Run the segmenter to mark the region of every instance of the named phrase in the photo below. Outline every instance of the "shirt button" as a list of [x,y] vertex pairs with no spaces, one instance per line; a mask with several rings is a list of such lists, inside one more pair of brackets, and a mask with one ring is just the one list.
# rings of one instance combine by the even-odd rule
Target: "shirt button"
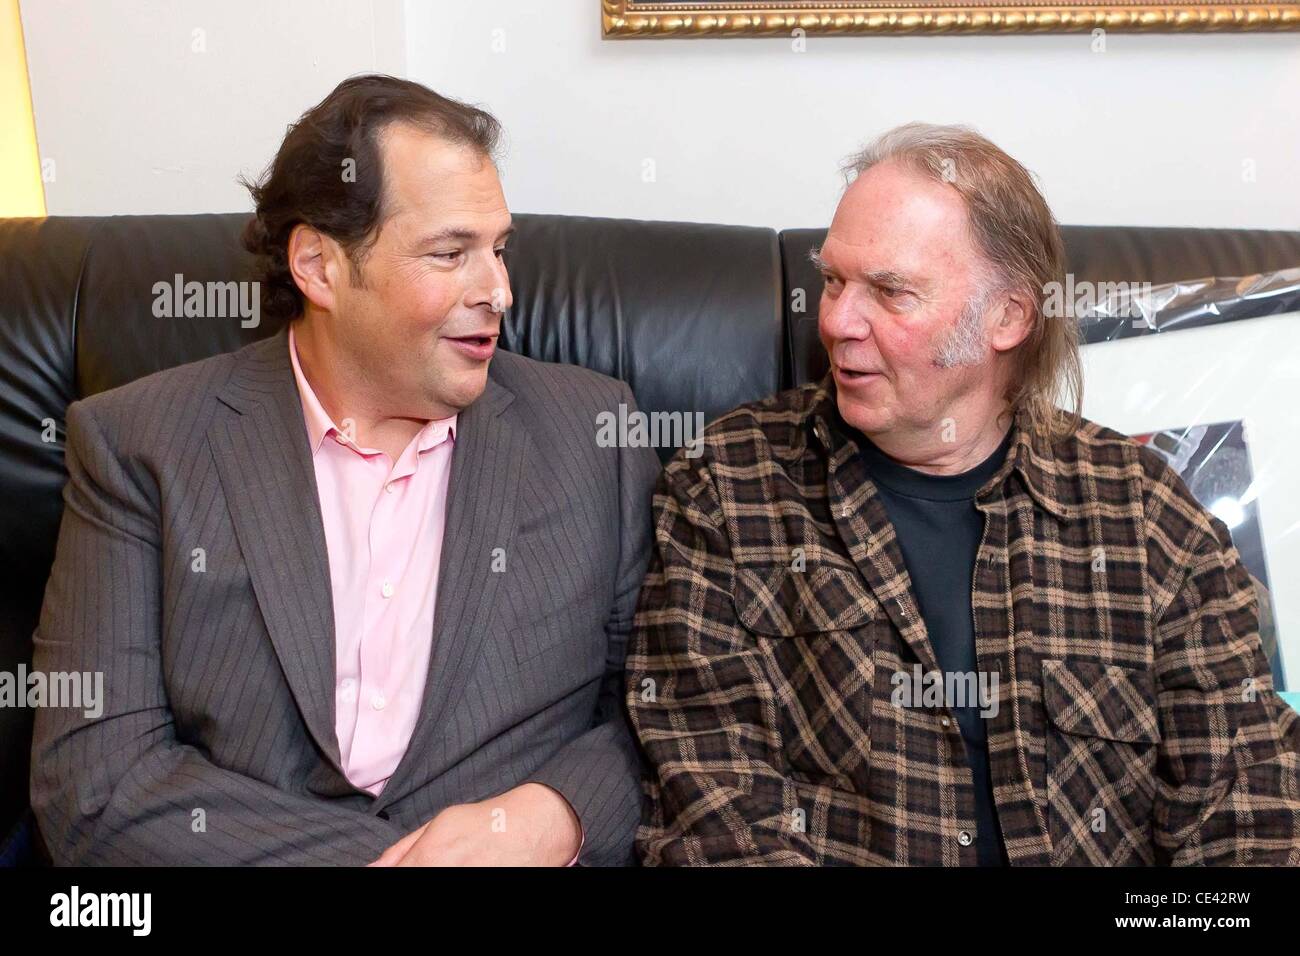
[[388,482],[385,486],[385,491],[390,494],[394,493],[395,489],[395,482]]
[[384,598],[391,598],[394,592],[394,588],[391,582],[385,581],[381,588],[381,593]]
[[840,510],[840,516],[847,519],[850,515],[850,509],[848,505],[843,505]]
[[949,728],[951,725],[951,719],[944,715],[941,719],[941,725],[945,728]]
[[379,711],[383,710],[387,703],[386,697],[381,693],[376,692],[371,699],[371,704],[374,710]]
[[961,846],[966,847],[970,846],[973,842],[973,836],[969,831],[963,830],[958,834],[958,841]]

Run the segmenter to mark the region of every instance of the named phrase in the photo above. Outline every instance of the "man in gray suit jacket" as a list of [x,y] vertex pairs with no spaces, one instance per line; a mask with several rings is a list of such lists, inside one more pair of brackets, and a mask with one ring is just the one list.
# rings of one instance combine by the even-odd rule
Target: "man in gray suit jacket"
[[648,554],[650,489],[658,466],[651,450],[597,447],[597,416],[633,402],[627,386],[589,371],[494,351],[510,292],[501,253],[511,225],[492,157],[498,127],[490,116],[409,82],[374,76],[348,79],[293,127],[254,195],[258,210],[244,241],[263,260],[262,311],[292,319],[289,329],[237,352],[169,370],[74,404],[68,409],[66,510],[34,646],[38,672],[103,672],[102,714],[48,707],[37,712],[31,792],[40,830],[57,864],[625,864],[640,815],[639,762],[619,704],[625,641]]

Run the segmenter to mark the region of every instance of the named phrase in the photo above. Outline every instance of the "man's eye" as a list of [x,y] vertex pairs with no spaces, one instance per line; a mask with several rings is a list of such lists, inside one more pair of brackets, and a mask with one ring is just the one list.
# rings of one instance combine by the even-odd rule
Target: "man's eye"
[[889,287],[882,287],[880,290],[881,294],[888,298],[895,298],[905,294],[906,290]]
[[823,273],[822,277],[826,286],[834,286],[840,284],[840,280],[839,277],[832,274]]
[[431,257],[447,262],[455,262],[461,255],[460,251],[452,251],[454,252],[433,253]]
[[498,258],[502,258],[506,251],[506,247],[500,247],[495,250],[495,253]]

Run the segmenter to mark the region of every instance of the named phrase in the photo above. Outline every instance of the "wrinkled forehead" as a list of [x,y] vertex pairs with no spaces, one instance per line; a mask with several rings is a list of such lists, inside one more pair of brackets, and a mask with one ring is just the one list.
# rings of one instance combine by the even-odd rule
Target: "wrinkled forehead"
[[[825,258],[868,259],[843,263],[846,268],[885,268],[914,270],[926,263],[947,262],[959,263],[976,257],[969,236],[965,201],[953,186],[923,176],[896,163],[885,163],[868,169],[846,190],[837,207],[822,254]],[[891,259],[887,265],[876,260]]]

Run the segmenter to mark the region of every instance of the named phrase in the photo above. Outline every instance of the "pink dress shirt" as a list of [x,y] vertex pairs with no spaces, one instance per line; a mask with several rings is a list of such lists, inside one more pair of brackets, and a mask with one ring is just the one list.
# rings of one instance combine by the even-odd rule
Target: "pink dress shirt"
[[348,418],[341,429],[327,414],[300,369],[293,327],[289,330],[289,349],[312,452],[330,571],[335,628],[336,664],[335,689],[336,729],[343,771],[353,784],[378,796],[405,753],[422,707],[430,656],[456,417],[427,422],[394,463],[383,451],[356,445]]
[[[385,452],[356,445],[347,426],[339,428],[327,414],[301,370],[292,324],[289,331],[289,350],[311,447],[326,541],[335,625],[336,666],[335,687],[336,727],[342,767],[350,783],[375,795],[380,793],[406,751],[423,703],[432,645],[432,631],[457,416],[428,422],[393,463]],[[567,866],[575,865],[585,841],[585,828],[580,826],[579,849]]]

